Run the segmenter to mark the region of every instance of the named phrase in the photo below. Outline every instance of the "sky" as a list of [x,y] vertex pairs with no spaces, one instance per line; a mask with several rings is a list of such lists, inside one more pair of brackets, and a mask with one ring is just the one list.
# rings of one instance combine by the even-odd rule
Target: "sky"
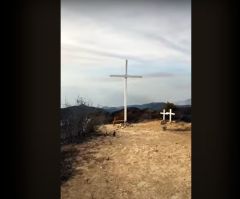
[[125,60],[128,59],[128,75],[140,75],[144,78],[128,78],[128,105],[155,102],[164,102],[168,101],[173,102],[184,100],[191,98],[191,5],[190,1],[186,1],[167,3],[163,1],[139,1],[135,0],[129,1],[74,1],[62,0],[61,7],[61,105],[63,108],[65,103],[74,104],[78,96],[82,97],[88,101],[94,106],[123,106],[123,91],[124,81],[122,78],[110,77],[109,75],[120,74],[124,74],[125,70]]

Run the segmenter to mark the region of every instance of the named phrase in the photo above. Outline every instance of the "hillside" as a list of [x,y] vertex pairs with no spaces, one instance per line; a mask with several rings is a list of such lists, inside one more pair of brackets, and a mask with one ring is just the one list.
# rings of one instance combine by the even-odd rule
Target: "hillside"
[[[102,123],[110,123],[114,120],[112,119],[116,116],[119,117],[123,119],[123,107],[106,107],[101,108],[91,107],[85,105],[82,105],[78,106],[74,106],[66,108],[62,108],[61,111],[61,120],[63,121],[68,120],[73,120],[77,118],[81,117],[84,115],[90,117],[101,118]],[[128,106],[128,121],[131,122],[135,122],[142,121],[148,119],[160,119],[161,117],[159,113],[166,105],[166,103],[161,102],[159,103],[151,103],[139,105],[132,105]],[[176,108],[174,119],[177,120],[182,120],[188,122],[192,121],[191,120],[191,105],[177,105]]]
[[[120,122],[124,119],[124,112],[123,108],[120,109],[116,108],[114,112],[113,110],[110,112],[105,109],[101,108],[92,107],[84,105],[80,105],[78,106],[74,106],[61,109],[61,138],[63,142],[69,139],[74,139],[88,133],[94,131],[94,126],[111,123],[116,120],[114,118]],[[155,119],[159,120],[163,117],[160,115],[160,111],[164,108],[166,104],[164,103],[148,103],[150,104],[137,105],[137,107],[134,105],[128,107],[128,122],[133,123],[140,122],[146,120],[155,120]],[[174,109],[175,115],[173,116],[173,120],[180,121],[191,122],[191,106],[185,105],[183,106],[178,106]]]
[[84,105],[81,105],[77,106],[73,106],[65,108],[61,108],[61,120],[69,120],[67,119],[71,118],[75,116],[84,115],[88,114],[87,115],[91,114],[92,115],[102,115],[106,117],[106,118],[110,116],[110,114],[103,109],[89,106]]
[[[163,117],[160,115],[160,111],[149,109],[141,109],[133,107],[129,107],[131,108],[128,108],[128,122],[132,123],[133,122],[140,122],[146,120],[153,120],[157,119],[159,120]],[[191,122],[191,106],[177,106],[175,111],[175,115],[173,116],[173,120],[189,122]],[[124,116],[124,110],[122,109],[111,113],[111,117],[113,118],[116,117],[122,120],[123,120]]]
[[84,136],[85,136],[89,135],[95,131],[95,127],[98,125],[109,123],[112,121],[112,116],[107,112],[100,108],[92,107],[84,105],[79,105],[61,109],[61,119],[60,123],[61,127],[61,136],[60,136],[62,144],[67,143],[78,141],[82,140]]

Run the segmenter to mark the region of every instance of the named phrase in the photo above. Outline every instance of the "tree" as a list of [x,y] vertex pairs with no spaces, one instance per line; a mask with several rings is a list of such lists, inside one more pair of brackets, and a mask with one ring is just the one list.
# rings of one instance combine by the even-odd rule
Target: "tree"
[[86,102],[82,97],[78,96],[76,100],[76,105],[79,105],[77,106],[82,105],[86,105]]
[[167,102],[165,106],[164,107],[165,110],[167,111],[171,109],[173,110],[171,111],[176,111],[177,108],[175,104],[173,103]]

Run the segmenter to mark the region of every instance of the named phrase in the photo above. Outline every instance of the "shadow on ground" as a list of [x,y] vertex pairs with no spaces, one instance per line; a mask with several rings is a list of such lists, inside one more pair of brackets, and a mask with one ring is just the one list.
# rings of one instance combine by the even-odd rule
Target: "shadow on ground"
[[[77,137],[66,143],[61,145],[61,159],[60,170],[61,178],[60,176],[61,184],[63,184],[69,180],[75,173],[76,169],[75,167],[79,161],[86,161],[88,162],[93,159],[94,155],[95,152],[90,151],[88,147],[91,147],[86,144],[86,147],[81,147],[78,146],[84,144],[90,141],[90,140],[99,139],[99,138],[104,139],[104,137],[109,137],[109,136],[113,137],[115,135],[112,133],[101,133],[101,131],[97,131],[97,132],[87,135],[79,137]],[[79,148],[83,149],[79,151]],[[90,146],[93,147],[95,146]],[[79,175],[79,170],[78,173]]]
[[177,122],[174,124],[170,124],[164,121],[162,123],[161,121],[162,129],[162,130],[167,131],[165,130],[172,131],[182,132],[185,131],[191,131],[191,125],[186,123],[187,124],[183,123],[179,123]]
[[182,128],[180,127],[178,128],[166,128],[166,130],[173,131],[189,131],[192,129],[190,127],[186,127]]

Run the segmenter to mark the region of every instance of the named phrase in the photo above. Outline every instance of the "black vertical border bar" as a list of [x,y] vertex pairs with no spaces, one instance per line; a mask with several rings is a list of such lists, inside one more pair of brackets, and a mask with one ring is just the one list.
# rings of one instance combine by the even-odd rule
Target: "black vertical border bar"
[[60,0],[43,1],[39,0],[23,0],[16,2],[15,29],[15,33],[16,79],[16,133],[15,131],[16,139],[15,151],[16,157],[15,167],[16,175],[16,194],[17,198],[34,199],[55,199],[60,198],[60,146],[59,137],[60,87],[60,7]]
[[[46,2],[34,0],[30,1],[23,0],[16,3],[15,32],[15,59],[16,71],[15,75],[16,85],[15,100],[16,118],[15,145],[14,150],[16,157],[15,165],[16,177],[16,198],[35,199],[60,198],[59,166],[60,162],[59,125],[60,88],[60,0],[55,0]],[[237,65],[233,58],[237,49],[234,45],[237,41],[234,24],[236,20],[236,5],[226,1],[192,1],[192,104],[193,118],[192,145],[192,198],[234,198],[237,188],[234,182],[237,169],[236,159],[237,155],[237,138],[233,123],[237,122],[236,117],[231,117],[237,103],[237,97],[232,93],[237,92],[235,80],[236,74],[233,67]],[[206,109],[215,114],[206,115]]]
[[234,124],[236,120],[233,113],[237,110],[236,89],[236,85],[234,81],[235,74],[234,69],[236,65],[234,61],[236,37],[234,23],[235,19],[235,6],[232,1],[194,1],[192,3],[192,96],[192,116],[193,120],[192,127],[192,199],[213,198],[234,198],[236,192],[234,180],[236,173],[234,173],[236,153],[236,132],[234,129]]

